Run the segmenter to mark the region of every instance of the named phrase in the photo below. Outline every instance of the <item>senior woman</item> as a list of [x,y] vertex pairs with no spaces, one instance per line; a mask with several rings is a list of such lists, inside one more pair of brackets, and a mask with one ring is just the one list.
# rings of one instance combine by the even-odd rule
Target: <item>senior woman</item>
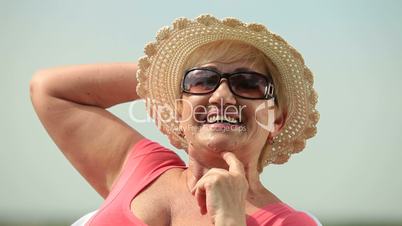
[[[38,116],[51,137],[71,163],[105,200],[101,207],[86,220],[85,225],[284,225],[319,225],[312,216],[296,210],[284,203],[262,185],[259,176],[266,165],[286,163],[291,154],[303,150],[306,139],[315,135],[318,116],[315,107],[317,97],[312,87],[313,79],[300,54],[280,37],[270,32],[262,25],[244,23],[232,18],[220,20],[208,15],[203,15],[193,20],[181,18],[174,21],[173,25],[160,30],[155,41],[145,47],[145,56],[139,60],[138,65],[127,63],[84,65],[43,70],[38,72],[31,81],[31,98]],[[187,152],[188,158],[187,165],[172,151],[145,137],[110,113],[106,109],[117,104],[136,100],[141,98],[145,100],[148,112],[153,117],[158,128],[166,135],[174,146]]]

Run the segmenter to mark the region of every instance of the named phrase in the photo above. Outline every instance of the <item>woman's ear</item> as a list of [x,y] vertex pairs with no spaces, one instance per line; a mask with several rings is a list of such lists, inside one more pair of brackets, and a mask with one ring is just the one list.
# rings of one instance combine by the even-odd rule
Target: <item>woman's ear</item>
[[271,132],[271,136],[274,137],[278,135],[281,131],[281,130],[284,126],[287,118],[287,111],[283,111],[279,109],[277,109],[277,112],[276,117],[274,123],[274,131]]

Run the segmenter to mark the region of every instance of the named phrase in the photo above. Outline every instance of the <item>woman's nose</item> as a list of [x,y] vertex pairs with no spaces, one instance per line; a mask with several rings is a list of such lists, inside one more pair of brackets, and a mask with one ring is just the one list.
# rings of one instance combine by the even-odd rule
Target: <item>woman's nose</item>
[[222,79],[217,89],[214,91],[209,99],[209,103],[212,104],[221,104],[223,105],[232,104],[232,105],[236,104],[236,99],[234,95],[230,90],[228,81],[226,79]]

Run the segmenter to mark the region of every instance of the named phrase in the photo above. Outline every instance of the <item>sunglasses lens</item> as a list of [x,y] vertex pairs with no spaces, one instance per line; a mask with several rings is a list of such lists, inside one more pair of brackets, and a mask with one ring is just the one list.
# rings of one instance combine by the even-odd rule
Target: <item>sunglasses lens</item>
[[[239,73],[236,73],[228,75],[230,76],[224,75],[229,81],[231,91],[236,95],[241,97],[253,99],[265,99],[267,95],[273,97],[273,84],[268,81],[272,81],[272,79],[263,75],[257,73],[249,72],[243,72]],[[217,88],[220,83],[221,75],[217,72],[207,69],[201,68],[199,69],[192,69],[186,73],[182,85],[183,91],[192,94],[207,94],[213,92]]]
[[216,73],[212,71],[206,70],[200,70],[196,69],[188,72],[185,77],[183,83],[183,87],[184,91],[195,94],[202,94],[210,92],[216,87],[219,82],[220,76]]
[[265,95],[267,85],[268,87],[267,81],[263,76],[255,74],[242,73],[240,74],[236,74],[230,77],[230,82],[232,90],[234,93],[240,96],[250,98],[263,98]]

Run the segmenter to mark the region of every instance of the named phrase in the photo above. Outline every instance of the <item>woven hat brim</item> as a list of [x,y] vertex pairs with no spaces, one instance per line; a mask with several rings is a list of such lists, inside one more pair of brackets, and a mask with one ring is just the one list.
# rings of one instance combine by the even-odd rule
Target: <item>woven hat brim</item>
[[182,18],[175,20],[172,26],[163,28],[157,33],[156,41],[148,44],[145,48],[146,55],[139,60],[137,75],[138,84],[137,89],[138,95],[145,99],[149,112],[156,122],[161,131],[169,137],[171,143],[178,148],[187,148],[187,141],[180,136],[178,122],[174,118],[176,101],[181,95],[180,86],[186,60],[195,49],[210,42],[221,40],[235,40],[247,43],[262,51],[273,63],[278,69],[283,87],[286,99],[288,112],[288,117],[282,130],[274,139],[274,143],[270,151],[263,156],[263,166],[271,163],[280,164],[286,162],[291,154],[299,152],[304,149],[306,139],[313,137],[316,133],[316,125],[320,116],[315,108],[317,101],[317,95],[313,87],[313,75],[305,64],[301,55],[281,37],[269,31],[265,26],[253,23],[247,24],[233,18],[219,20],[209,15],[203,15],[193,20]]

